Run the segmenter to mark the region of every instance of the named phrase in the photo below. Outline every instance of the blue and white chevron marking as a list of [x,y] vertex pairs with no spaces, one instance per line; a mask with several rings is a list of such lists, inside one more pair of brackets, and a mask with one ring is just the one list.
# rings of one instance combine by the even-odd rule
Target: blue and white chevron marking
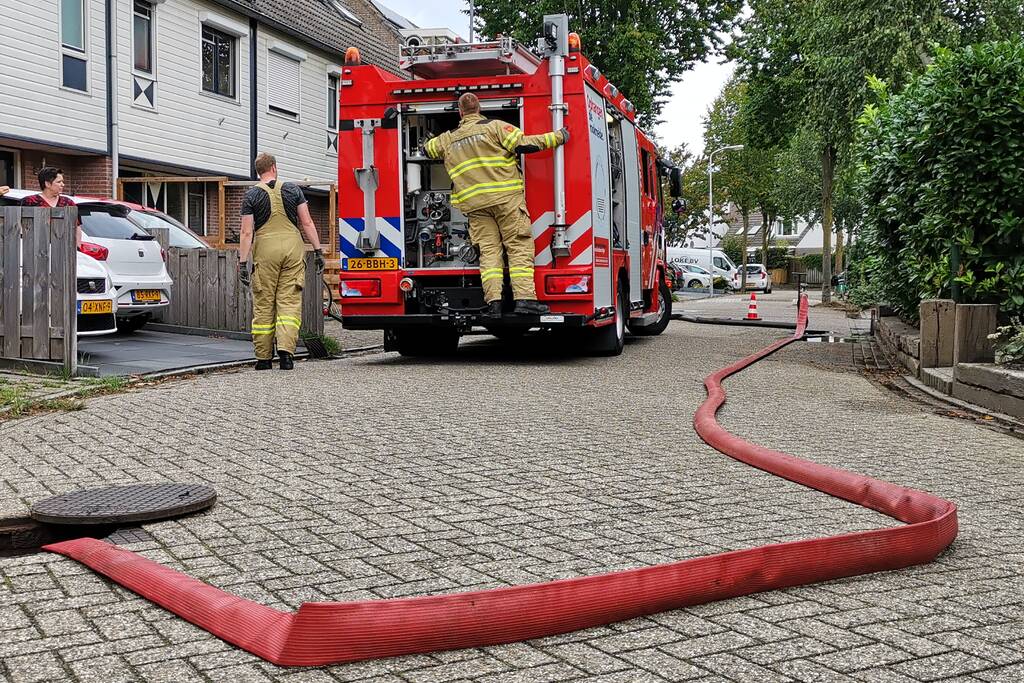
[[401,259],[404,240],[401,229],[401,217],[376,217],[377,225],[380,236],[379,248],[374,255],[365,254],[356,247],[359,235],[364,229],[365,222],[362,217],[339,219],[338,224],[339,249],[344,256],[349,257],[375,256],[382,257],[395,257]]

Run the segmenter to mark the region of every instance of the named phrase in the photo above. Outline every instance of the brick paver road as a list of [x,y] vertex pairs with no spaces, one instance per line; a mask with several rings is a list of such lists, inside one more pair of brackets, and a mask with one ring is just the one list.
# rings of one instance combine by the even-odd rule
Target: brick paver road
[[[763,346],[781,332],[673,322],[663,337],[631,341],[620,359],[551,358],[539,348],[512,351],[487,341],[473,342],[450,362],[411,361],[383,354],[333,362],[301,363],[293,374],[240,372],[210,376],[90,401],[86,410],[0,423],[0,515],[22,514],[31,502],[85,485],[200,480],[216,486],[221,501],[205,515],[145,526],[149,535],[126,546],[234,593],[286,610],[308,601],[382,598],[487,588],[637,567],[757,545],[896,524],[893,520],[743,466],[701,444],[691,429],[692,414],[704,395],[701,380],[709,371]],[[933,492],[960,503],[961,534],[952,549],[928,566],[745,597],[526,643],[303,670],[274,667],[232,647],[63,558],[44,553],[0,560],[0,676],[6,680],[155,681],[557,681],[804,680],[839,681],[1024,680],[1024,443],[973,423],[938,416],[868,381],[851,367],[817,364],[810,344],[780,352],[729,383],[723,424],[748,438],[809,458]],[[812,319],[842,325],[842,314],[812,312]]]

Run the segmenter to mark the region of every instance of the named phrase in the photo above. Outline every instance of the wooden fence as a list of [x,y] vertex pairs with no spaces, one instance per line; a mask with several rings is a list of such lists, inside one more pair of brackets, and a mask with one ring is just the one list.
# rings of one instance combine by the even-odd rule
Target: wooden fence
[[[250,288],[242,285],[237,275],[239,259],[237,250],[172,248],[167,250],[167,269],[174,283],[170,305],[162,312],[159,323],[194,329],[250,333],[252,317],[252,294]],[[323,293],[320,279],[315,270],[312,252],[306,252],[306,274],[303,297],[301,333],[323,334]]]
[[21,207],[0,207],[0,356],[9,360],[60,362],[69,374],[77,372],[76,243],[77,208],[44,209]]

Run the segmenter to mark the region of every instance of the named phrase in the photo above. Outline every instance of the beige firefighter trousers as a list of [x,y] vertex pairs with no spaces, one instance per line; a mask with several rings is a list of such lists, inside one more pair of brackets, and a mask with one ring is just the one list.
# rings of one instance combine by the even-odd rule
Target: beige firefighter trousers
[[485,302],[489,303],[501,299],[504,271],[504,255],[507,254],[510,281],[515,300],[537,300],[534,278],[534,243],[531,226],[522,193],[511,193],[511,197],[504,202],[468,213],[471,240],[480,250],[480,270]]
[[272,219],[256,232],[254,244],[254,271],[252,275],[253,313],[252,332],[256,358],[262,360],[269,360],[273,356],[275,340],[278,350],[294,354],[301,324],[302,293],[305,276],[304,245],[297,229],[289,223],[282,224]]

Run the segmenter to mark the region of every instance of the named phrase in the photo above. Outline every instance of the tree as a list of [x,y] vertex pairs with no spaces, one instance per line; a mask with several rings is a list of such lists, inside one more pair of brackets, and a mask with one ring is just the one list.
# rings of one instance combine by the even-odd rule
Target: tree
[[596,0],[586,3],[561,0],[540,0],[524,3],[513,0],[476,0],[476,16],[483,35],[510,35],[529,45],[534,44],[545,14],[567,13],[570,18],[570,28],[580,34],[584,52],[637,107],[639,121],[646,126],[652,125],[657,119],[671,84],[696,63],[704,60],[722,45],[722,34],[729,31],[742,3],[735,0],[696,0],[682,4],[674,0]]
[[[856,121],[866,102],[868,75],[880,76],[898,87],[929,62],[928,42],[949,36],[951,23],[940,0],[907,0],[901,3],[865,3],[848,0],[751,0],[752,14],[731,52],[743,62],[743,72],[749,76],[752,91],[749,97],[756,136],[779,142],[802,128],[817,137],[821,167],[821,212],[824,254],[831,254],[836,178],[853,137]],[[824,258],[822,298],[827,303],[831,297],[831,258]]]
[[1024,35],[1024,5],[1018,0],[947,0],[944,4],[944,14],[956,24],[960,33],[960,45],[969,45],[988,40],[998,40]]
[[705,120],[705,151],[708,156],[715,150],[728,145],[743,144],[745,149],[725,153],[720,159],[720,169],[716,173],[716,184],[724,190],[726,198],[737,206],[743,219],[743,233],[741,237],[741,287],[745,287],[750,213],[761,208],[763,225],[763,260],[767,261],[767,234],[773,215],[764,216],[765,207],[770,211],[775,208],[770,191],[774,181],[775,150],[762,149],[751,143],[747,136],[749,128],[744,120],[748,110],[746,82],[734,77],[725,86],[712,105]]

